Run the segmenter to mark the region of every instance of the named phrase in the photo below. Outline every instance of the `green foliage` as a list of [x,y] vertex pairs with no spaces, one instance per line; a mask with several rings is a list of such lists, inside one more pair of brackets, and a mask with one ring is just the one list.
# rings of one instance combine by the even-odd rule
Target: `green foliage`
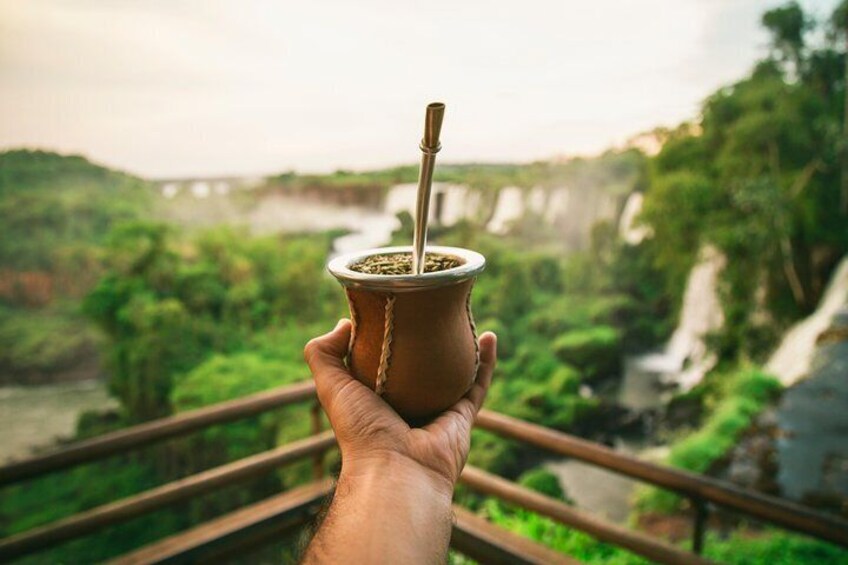
[[[63,473],[51,474],[4,490],[0,507],[0,538],[24,531],[155,486],[155,474],[149,461],[139,458],[120,457],[92,465],[79,466]],[[89,538],[82,538],[23,560],[22,563],[83,563],[98,562],[174,532],[178,527],[186,525],[185,520],[172,512],[147,515],[121,526],[111,528],[98,535],[96,544]]]
[[[312,337],[327,328],[291,324],[286,327],[265,331],[252,338],[247,350],[226,355],[215,354],[181,378],[171,392],[171,404],[177,412],[190,410],[263,391],[271,388],[302,381],[307,378],[302,355],[303,346]],[[190,452],[207,455],[204,461],[197,465],[202,468],[245,457],[305,437],[311,433],[309,407],[304,403],[221,426],[208,427],[185,447]],[[286,486],[290,486],[306,480],[310,469],[309,461],[279,471],[278,475]]]
[[777,380],[755,369],[744,369],[732,375],[718,375],[712,378],[720,380],[722,390],[707,401],[715,404],[710,416],[698,430],[673,446],[668,460],[673,466],[697,472],[705,472],[711,464],[726,454],[735,443],[740,433],[749,427],[753,419],[781,390],[781,385]]
[[283,324],[302,324],[337,316],[341,311],[341,298],[337,288],[322,272],[329,241],[320,237],[249,238],[235,231],[223,229],[202,234],[193,241],[186,241],[164,225],[134,224],[117,231],[109,242],[108,271],[86,301],[86,309],[112,340],[109,352],[113,373],[111,388],[124,404],[131,418],[141,420],[170,413],[169,395],[180,378],[215,353],[229,353],[245,348],[256,332]]
[[66,156],[40,151],[16,150],[0,153],[0,222],[0,268],[46,271],[75,280],[81,277],[89,281],[98,273],[91,273],[92,263],[97,263],[92,248],[105,238],[111,227],[121,222],[137,218],[150,208],[149,186],[141,180],[92,164],[80,156]]
[[552,498],[565,501],[567,499],[566,494],[563,490],[557,477],[552,473],[542,468],[536,468],[525,472],[518,478],[518,484]]
[[[708,376],[708,381],[698,386],[708,389],[704,396],[704,403],[711,408],[709,415],[699,428],[671,445],[668,461],[672,466],[699,473],[706,473],[712,465],[724,457],[736,443],[740,435],[749,428],[755,417],[782,391],[779,381],[755,368],[746,368],[730,373],[714,373]],[[641,487],[637,494],[636,506],[640,511],[667,513],[678,510],[682,502],[677,495],[653,487]]]
[[704,104],[699,125],[684,125],[670,133],[659,155],[651,162],[651,178],[641,219],[654,230],[651,254],[656,266],[661,269],[668,293],[679,301],[679,292],[702,244],[713,244],[728,257],[722,292],[726,323],[718,343],[721,354],[759,359],[769,350],[781,329],[816,306],[831,270],[848,249],[845,211],[840,212],[838,184],[842,157],[838,151],[845,91],[844,70],[832,38],[813,46],[806,37],[814,31],[812,20],[794,1],[765,13],[762,22],[772,35],[773,55],[758,64],[750,76],[711,95]]
[[79,358],[83,356],[95,346],[97,337],[87,321],[68,304],[58,304],[44,309],[27,309],[11,308],[0,304],[0,369],[3,373],[12,375],[22,382],[73,364]]
[[804,35],[812,27],[812,23],[797,2],[793,1],[783,6],[775,8],[764,13],[761,20],[764,27],[768,29],[772,36],[772,44],[779,58],[799,64],[801,60],[804,46]]
[[139,179],[95,165],[80,156],[65,156],[43,151],[14,150],[0,153],[0,304],[0,368],[14,379],[23,382],[38,380],[58,371],[72,368],[92,355],[96,340],[92,325],[79,314],[76,300],[93,286],[101,271],[100,247],[113,226],[139,217],[150,209],[149,185]]
[[552,345],[553,350],[559,358],[582,370],[585,378],[595,378],[616,375],[620,369],[621,358],[620,341],[619,333],[615,328],[607,326],[596,326],[588,329],[575,330],[565,333],[556,338]]
[[[778,530],[748,531],[742,529],[725,538],[714,532],[709,532],[705,541],[704,557],[715,561],[733,565],[766,564],[787,565],[801,563],[845,563],[845,550],[831,544]],[[616,564],[625,565],[646,564],[651,562],[618,547],[598,541],[588,535],[531,512],[505,504],[489,497],[483,504],[483,513],[494,523],[518,534],[541,543],[563,554],[588,564]]]
[[801,563],[818,564],[835,564],[848,562],[845,550],[829,543],[779,530],[768,530],[752,535],[743,529],[733,533],[729,538],[723,539],[714,533],[709,533],[705,542],[704,556],[719,563],[740,564],[748,564],[752,563],[774,565],[793,565]]
[[539,542],[563,554],[576,559],[583,563],[627,565],[646,564],[650,562],[612,545],[598,542],[593,538],[579,531],[562,525],[555,521],[532,512],[505,504],[495,499],[487,499],[482,507],[487,518],[494,523],[522,536]]

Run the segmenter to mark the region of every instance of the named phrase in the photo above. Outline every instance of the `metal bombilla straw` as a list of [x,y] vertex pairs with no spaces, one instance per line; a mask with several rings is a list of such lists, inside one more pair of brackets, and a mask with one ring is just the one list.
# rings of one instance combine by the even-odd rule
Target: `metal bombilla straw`
[[428,104],[426,110],[424,135],[420,145],[422,154],[418,185],[414,231],[413,254],[412,258],[413,274],[419,275],[424,273],[425,263],[425,252],[429,215],[429,206],[436,155],[441,148],[439,139],[445,108],[443,103],[435,102]]

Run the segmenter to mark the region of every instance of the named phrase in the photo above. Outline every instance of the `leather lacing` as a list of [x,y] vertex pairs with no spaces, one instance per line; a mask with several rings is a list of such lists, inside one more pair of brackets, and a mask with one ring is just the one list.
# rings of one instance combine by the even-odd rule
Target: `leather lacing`
[[389,366],[391,354],[391,346],[393,338],[394,320],[394,315],[393,310],[396,297],[392,294],[387,294],[386,298],[384,322],[384,334],[378,370],[375,385],[375,391],[378,395],[382,395],[384,391],[387,378],[387,373]]
[[466,300],[466,311],[469,323],[472,333],[475,350],[475,363],[474,374],[472,378],[472,383],[476,381],[477,375],[481,361],[481,357],[476,325],[474,319],[471,307],[471,297],[474,284],[472,280]]

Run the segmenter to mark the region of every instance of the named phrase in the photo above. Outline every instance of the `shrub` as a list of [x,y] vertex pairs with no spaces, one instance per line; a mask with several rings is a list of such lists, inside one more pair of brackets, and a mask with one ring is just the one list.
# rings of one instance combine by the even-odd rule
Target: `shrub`
[[557,476],[549,471],[542,468],[537,468],[524,472],[519,478],[517,482],[523,486],[552,498],[560,500],[567,500],[566,494],[562,488]]
[[584,377],[590,379],[612,375],[620,370],[621,358],[619,331],[609,326],[595,326],[587,329],[576,330],[565,333],[556,338],[553,344],[553,350],[560,359],[584,371]]

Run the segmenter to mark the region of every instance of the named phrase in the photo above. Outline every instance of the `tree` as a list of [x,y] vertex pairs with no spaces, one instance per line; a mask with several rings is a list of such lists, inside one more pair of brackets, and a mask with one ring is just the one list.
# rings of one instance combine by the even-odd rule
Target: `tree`
[[801,73],[805,45],[804,36],[813,24],[807,17],[797,2],[793,1],[783,6],[771,10],[764,13],[761,20],[763,26],[767,28],[772,35],[772,47],[778,56],[778,60],[792,63],[796,74]]
[[842,89],[843,99],[843,119],[842,138],[840,146],[841,172],[840,208],[843,216],[848,216],[848,88],[845,87],[848,83],[848,0],[843,0],[835,10],[831,18],[831,34],[835,40],[843,42],[844,48],[842,55],[844,62],[844,69]]
[[749,77],[717,91],[704,102],[699,127],[682,127],[672,133],[652,163],[652,184],[646,195],[643,218],[652,226],[657,240],[653,250],[657,266],[679,285],[699,246],[708,243],[718,246],[729,259],[724,275],[726,331],[737,334],[729,341],[748,349],[746,334],[750,332],[759,299],[780,326],[815,308],[830,272],[848,248],[848,231],[841,207],[846,197],[844,184],[840,203],[839,182],[848,183],[848,164],[837,148],[848,129],[843,128],[844,76],[835,70],[835,52],[829,44],[810,46],[803,40],[813,24],[795,2],[764,14],[763,23],[772,33],[773,53],[755,66]]

